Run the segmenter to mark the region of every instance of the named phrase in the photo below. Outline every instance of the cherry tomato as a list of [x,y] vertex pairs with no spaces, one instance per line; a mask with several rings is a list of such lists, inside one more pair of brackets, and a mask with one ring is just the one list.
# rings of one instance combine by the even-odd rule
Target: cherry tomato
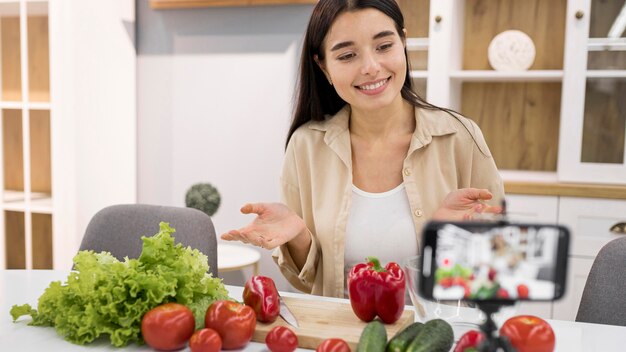
[[519,284],[517,287],[518,296],[520,299],[524,299],[528,298],[529,294],[529,289],[527,285],[523,284]]
[[477,350],[478,345],[485,339],[483,334],[480,332],[475,330],[471,330],[462,335],[455,347],[454,352],[465,352],[466,350],[473,349]]
[[232,301],[224,300],[214,301],[207,310],[205,317],[205,327],[217,331],[222,340],[222,345],[223,349],[236,349],[244,347],[252,338],[256,325],[256,315],[254,311],[251,307]]
[[196,331],[191,337],[189,341],[189,346],[192,352],[219,352],[222,346],[222,342],[221,338],[217,332],[212,329],[205,328]]
[[155,349],[167,351],[172,350],[176,350],[184,348],[187,342],[192,335],[195,329],[195,322],[193,314],[191,310],[185,306],[177,303],[167,303],[158,306],[150,310],[143,316],[141,324],[141,332],[144,339],[147,344]]
[[544,320],[538,317],[529,315],[523,315],[509,318],[503,325],[500,330],[500,335],[508,338],[515,349],[519,352],[553,352],[555,345],[555,335],[550,325]]
[[298,339],[295,333],[290,329],[284,326],[277,326],[272,328],[267,335],[265,340],[269,350],[272,352],[292,352],[297,348],[298,344]]
[[338,338],[330,338],[325,340],[317,347],[316,352],[351,352],[349,345],[342,339]]

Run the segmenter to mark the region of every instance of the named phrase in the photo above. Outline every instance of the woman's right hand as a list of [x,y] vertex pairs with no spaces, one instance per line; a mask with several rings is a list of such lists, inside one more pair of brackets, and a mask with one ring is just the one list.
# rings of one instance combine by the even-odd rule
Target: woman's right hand
[[232,230],[220,236],[223,240],[234,241],[240,241],[244,243],[249,243],[267,249],[273,249],[294,239],[300,238],[304,241],[308,241],[308,237],[304,239],[308,233],[304,220],[282,203],[250,203],[244,205],[240,211],[244,214],[257,214],[256,218],[248,225],[237,230]]

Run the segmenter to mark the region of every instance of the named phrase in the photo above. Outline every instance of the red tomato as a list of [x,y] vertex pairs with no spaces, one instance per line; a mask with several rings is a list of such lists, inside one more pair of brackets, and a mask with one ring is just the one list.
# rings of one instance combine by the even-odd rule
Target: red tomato
[[496,294],[496,297],[503,299],[507,299],[509,298],[509,294],[507,290],[503,288],[499,288]]
[[222,340],[222,344],[223,349],[236,349],[244,347],[252,338],[256,325],[256,314],[252,308],[234,301],[221,300],[213,303],[207,310],[205,317],[205,327],[217,331]]
[[212,329],[205,328],[196,331],[191,337],[189,341],[189,346],[192,352],[219,352],[222,346],[222,342],[221,338],[217,332]]
[[268,333],[265,340],[269,350],[272,352],[292,352],[297,348],[298,344],[298,339],[295,333],[290,329],[284,326],[277,326],[272,329]]
[[473,349],[477,350],[478,345],[485,339],[484,335],[480,332],[475,330],[470,330],[463,335],[456,344],[454,352],[464,352],[473,348]]
[[529,294],[529,289],[527,285],[523,284],[519,284],[517,287],[518,296],[520,299],[524,299],[528,298]]
[[538,317],[529,315],[523,315],[509,318],[503,325],[500,330],[500,336],[507,336],[513,346],[519,352],[553,352],[555,345],[555,335],[550,325],[544,320]]
[[349,345],[342,339],[338,338],[330,338],[325,340],[317,347],[316,352],[351,352]]
[[195,329],[195,322],[193,314],[191,310],[185,306],[177,303],[167,303],[158,306],[150,310],[143,316],[141,324],[141,332],[144,339],[147,344],[152,347],[159,350],[176,350],[184,348],[188,340],[192,335]]

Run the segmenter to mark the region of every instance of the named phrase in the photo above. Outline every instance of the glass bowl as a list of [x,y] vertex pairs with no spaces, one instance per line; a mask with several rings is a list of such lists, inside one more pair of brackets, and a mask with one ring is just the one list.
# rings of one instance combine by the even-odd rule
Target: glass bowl
[[419,295],[420,264],[421,255],[406,258],[403,262],[403,268],[406,278],[407,288],[410,298],[415,310],[415,320],[423,323],[433,319],[442,319],[448,322],[452,326],[455,336],[455,340],[458,340],[463,334],[469,330],[479,330],[479,326],[485,321],[485,315],[477,308],[471,307],[469,303],[459,300],[450,301],[428,300]]

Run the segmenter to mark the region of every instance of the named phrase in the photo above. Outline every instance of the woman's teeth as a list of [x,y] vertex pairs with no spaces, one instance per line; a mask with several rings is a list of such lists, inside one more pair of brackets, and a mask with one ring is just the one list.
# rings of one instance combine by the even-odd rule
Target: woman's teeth
[[359,89],[364,90],[373,90],[378,88],[384,85],[387,81],[387,79],[386,79],[373,84],[358,86]]

